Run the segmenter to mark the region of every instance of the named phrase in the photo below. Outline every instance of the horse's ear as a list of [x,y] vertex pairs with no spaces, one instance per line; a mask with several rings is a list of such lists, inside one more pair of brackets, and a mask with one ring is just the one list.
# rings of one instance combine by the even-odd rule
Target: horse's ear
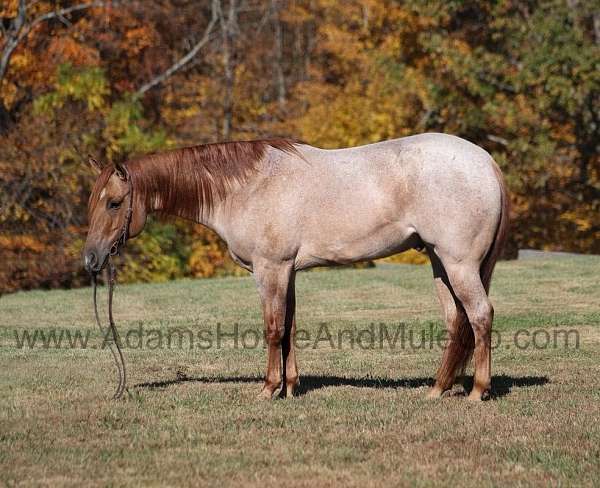
[[98,161],[90,155],[88,155],[88,162],[94,171],[98,174],[100,174],[102,170],[102,167]]
[[118,163],[114,163],[115,171],[116,176],[123,181],[127,181],[128,175],[128,173],[126,169],[122,164]]

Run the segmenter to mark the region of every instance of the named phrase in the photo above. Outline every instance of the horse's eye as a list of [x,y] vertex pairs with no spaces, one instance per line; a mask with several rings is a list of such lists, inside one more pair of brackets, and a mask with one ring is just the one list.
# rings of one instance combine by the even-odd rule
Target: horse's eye
[[108,204],[108,208],[111,210],[115,210],[120,208],[121,204],[121,202],[115,201],[110,201]]

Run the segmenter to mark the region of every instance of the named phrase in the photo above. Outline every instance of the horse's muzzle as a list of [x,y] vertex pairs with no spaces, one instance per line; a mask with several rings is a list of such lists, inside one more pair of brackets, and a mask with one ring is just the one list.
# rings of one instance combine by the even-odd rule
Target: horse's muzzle
[[103,257],[99,256],[98,251],[91,250],[84,253],[84,266],[87,272],[91,274],[99,273],[103,267],[106,260],[106,256]]

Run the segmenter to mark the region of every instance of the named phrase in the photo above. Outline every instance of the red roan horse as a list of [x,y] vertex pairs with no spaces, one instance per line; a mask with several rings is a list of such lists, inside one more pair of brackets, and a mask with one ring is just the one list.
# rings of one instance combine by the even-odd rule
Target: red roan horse
[[479,400],[489,392],[491,381],[491,333],[493,309],[488,296],[491,275],[507,234],[509,201],[501,171],[487,152],[466,140],[443,134],[429,133],[349,149],[325,150],[284,140],[270,140],[210,144],[148,155],[122,164],[101,168],[89,202],[89,231],[84,251],[85,269],[96,275],[106,264],[109,257],[129,238],[141,233],[149,213],[159,212],[189,219],[209,227],[224,239],[235,262],[253,274],[261,298],[268,351],[266,379],[260,396],[270,399],[281,386],[281,396],[292,395],[299,379],[294,348],[295,322],[295,273],[314,266],[343,264],[384,257],[415,247],[425,247],[432,262],[435,283],[449,337],[430,397],[439,397],[449,388],[474,354],[475,371],[470,400]]

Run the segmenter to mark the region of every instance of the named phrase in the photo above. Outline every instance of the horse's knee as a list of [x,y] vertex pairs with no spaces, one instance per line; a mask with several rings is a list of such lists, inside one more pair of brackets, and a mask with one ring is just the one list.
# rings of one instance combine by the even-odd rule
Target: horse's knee
[[478,302],[469,312],[469,320],[476,336],[479,335],[487,338],[491,333],[491,328],[493,319],[494,309],[490,302],[486,299]]
[[265,337],[267,344],[272,345],[278,346],[281,344],[285,331],[283,324],[275,323],[269,323],[265,331]]

